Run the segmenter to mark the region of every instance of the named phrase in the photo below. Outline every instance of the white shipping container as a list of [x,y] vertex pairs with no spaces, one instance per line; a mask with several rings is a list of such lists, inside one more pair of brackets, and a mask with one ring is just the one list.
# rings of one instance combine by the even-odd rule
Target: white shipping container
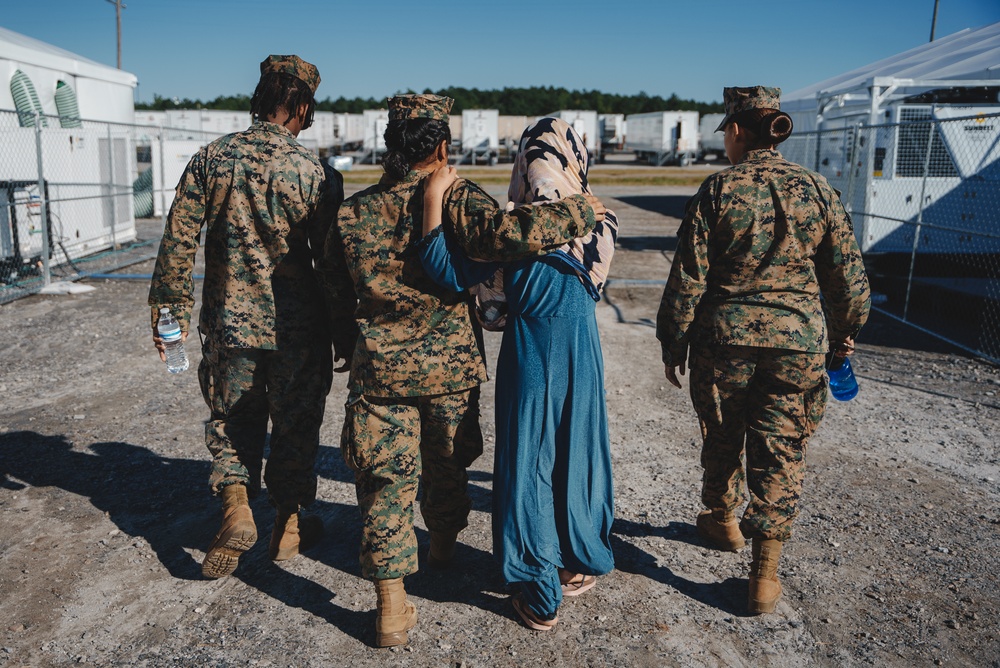
[[304,145],[318,149],[328,149],[337,144],[336,133],[335,129],[336,125],[334,112],[324,111],[315,111],[313,118],[313,124],[308,128],[299,133],[299,141]]
[[648,159],[656,164],[664,164],[669,161],[684,164],[698,153],[698,112],[688,111],[665,111],[629,115],[626,120],[628,124],[627,146],[640,157]]
[[625,114],[600,114],[599,119],[601,130],[601,138],[603,145],[622,146],[625,140]]
[[463,111],[462,116],[461,143],[463,151],[476,150],[491,150],[495,151],[499,149],[499,111],[494,109],[472,109]]
[[702,155],[713,153],[721,156],[725,156],[724,139],[724,133],[715,131],[718,126],[726,116],[722,113],[711,113],[701,117],[699,130],[701,151]]
[[520,139],[523,132],[529,123],[527,116],[509,115],[500,115],[498,118],[498,135],[500,140],[504,142],[509,143],[515,147]]
[[245,130],[251,125],[252,119],[250,113],[245,111],[221,110],[201,110],[201,129],[213,139],[225,135]]
[[365,110],[363,113],[362,134],[363,138],[363,147],[365,151],[385,152],[385,147],[384,134],[388,121],[388,110]]
[[60,81],[68,84],[75,94],[80,117],[87,120],[132,123],[134,113],[133,94],[138,81],[135,75],[93,61],[60,48],[4,28],[0,27],[0,77],[5,83],[0,88],[0,109],[16,109],[9,85],[10,79],[19,69],[32,81],[44,114],[56,116],[55,92]]
[[154,216],[159,217],[164,215],[164,211],[169,209],[174,197],[176,187],[190,159],[206,142],[191,140],[177,140],[169,139],[162,142],[163,153],[161,163],[161,142],[152,142],[151,147],[151,162],[153,169],[153,190]]
[[589,152],[593,155],[599,155],[600,149],[601,135],[597,112],[588,110],[561,110],[548,114],[546,116],[560,118],[570,124],[583,140]]
[[[46,128],[41,137],[52,230],[52,252],[65,252],[74,259],[136,238],[130,185],[136,176],[134,141],[127,131],[98,129],[78,128],[72,129]],[[37,161],[35,157],[36,138],[34,128],[6,128],[0,134],[0,142],[6,150],[0,152],[0,181],[29,184],[20,190],[37,195]],[[41,228],[40,207],[27,207],[27,211],[33,215],[31,233],[18,239],[19,250],[24,257],[26,251],[36,254],[40,251]],[[0,232],[0,251],[6,258],[15,253],[12,230],[5,229]],[[6,215],[2,224],[9,226],[12,222]]]
[[364,118],[363,114],[346,113],[341,115],[341,125],[339,130],[341,134],[341,139],[343,144],[359,144],[363,141],[364,135]]

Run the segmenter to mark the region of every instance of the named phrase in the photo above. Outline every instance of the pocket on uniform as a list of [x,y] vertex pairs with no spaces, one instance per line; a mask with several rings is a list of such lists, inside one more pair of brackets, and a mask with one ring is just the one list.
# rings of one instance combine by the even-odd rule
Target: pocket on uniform
[[391,413],[395,406],[369,402],[363,395],[351,392],[345,406],[345,422],[341,440],[341,450],[346,464],[354,471],[360,471],[374,469],[384,465],[392,455],[394,441],[406,432],[406,425]]

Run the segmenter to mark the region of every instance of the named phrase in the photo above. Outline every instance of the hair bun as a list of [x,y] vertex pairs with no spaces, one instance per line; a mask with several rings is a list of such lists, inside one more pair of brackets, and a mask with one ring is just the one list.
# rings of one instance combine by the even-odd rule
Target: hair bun
[[783,142],[791,135],[793,128],[793,122],[790,116],[784,112],[778,111],[772,116],[764,120],[762,130],[766,129],[766,132],[762,132],[761,135],[766,136],[768,140],[775,144]]

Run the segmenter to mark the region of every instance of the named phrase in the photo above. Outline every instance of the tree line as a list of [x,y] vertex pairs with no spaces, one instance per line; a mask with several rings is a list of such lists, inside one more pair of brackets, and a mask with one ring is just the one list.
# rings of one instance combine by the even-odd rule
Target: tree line
[[[630,114],[659,111],[697,111],[701,114],[723,112],[722,102],[705,102],[679,98],[675,93],[666,98],[641,92],[631,95],[614,94],[593,90],[573,90],[551,87],[510,88],[483,90],[474,88],[450,87],[435,91],[426,89],[422,92],[448,96],[456,100],[451,113],[459,114],[466,109],[497,109],[501,115],[537,116],[563,109],[583,109],[606,113]],[[169,98],[154,94],[152,102],[137,102],[134,107],[138,110],[208,109],[250,111],[250,96],[242,95],[221,96],[209,101]],[[360,113],[367,109],[386,108],[386,99],[364,98],[360,97],[348,98],[342,96],[335,99],[329,97],[317,102],[316,110],[343,113]]]

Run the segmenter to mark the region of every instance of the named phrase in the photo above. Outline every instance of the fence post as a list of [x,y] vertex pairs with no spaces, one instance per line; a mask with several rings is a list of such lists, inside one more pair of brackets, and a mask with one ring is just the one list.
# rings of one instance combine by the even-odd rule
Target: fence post
[[114,154],[114,147],[111,129],[111,125],[107,124],[108,168],[108,189],[110,201],[111,219],[111,228],[110,232],[112,247],[112,253],[117,252],[116,234],[117,220],[117,201],[115,181]]
[[853,215],[854,190],[856,179],[856,174],[860,167],[857,163],[859,157],[858,152],[862,127],[860,122],[855,126],[854,136],[850,153],[848,166],[849,170],[848,182],[846,191],[847,199],[847,206],[845,207],[849,213]]
[[51,241],[49,237],[47,191],[44,177],[41,126],[41,112],[35,111],[35,130],[38,180],[40,211],[39,210],[42,232],[42,252],[43,274],[43,285],[47,286],[51,284],[50,263],[50,247]]
[[158,140],[160,149],[159,152],[159,176],[160,186],[159,191],[161,202],[161,221],[165,228],[167,217],[166,194],[165,154],[165,150],[164,131],[162,125],[159,129],[159,135]]
[[911,257],[903,314],[903,321],[907,320],[908,311],[915,263],[921,229],[929,167],[935,127],[932,116],[928,121],[929,128],[927,146],[923,168],[923,175],[918,212],[911,253]]

